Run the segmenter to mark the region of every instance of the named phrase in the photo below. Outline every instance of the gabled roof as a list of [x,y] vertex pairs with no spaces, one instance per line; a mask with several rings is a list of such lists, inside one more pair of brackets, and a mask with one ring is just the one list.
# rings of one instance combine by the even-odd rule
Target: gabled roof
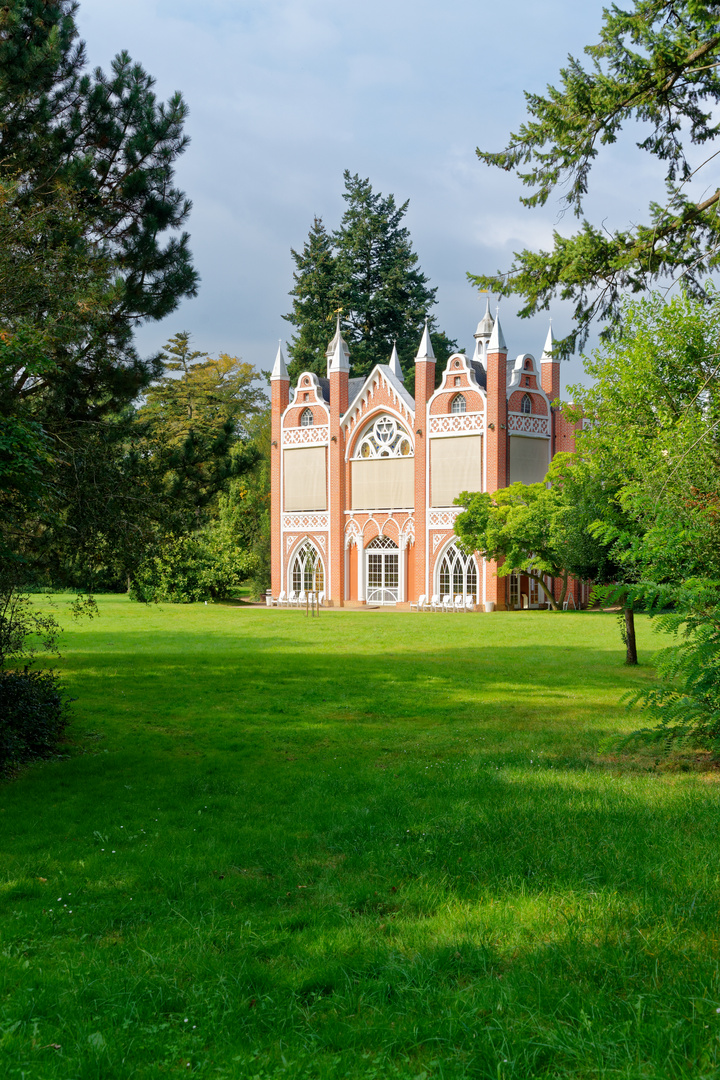
[[377,364],[365,379],[356,379],[350,380],[349,391],[355,390],[354,394],[350,391],[348,408],[341,420],[343,424],[348,423],[358,411],[367,393],[378,378],[384,381],[392,393],[402,401],[407,408],[414,416],[415,410],[415,404],[414,400],[398,377],[394,373],[389,365]]

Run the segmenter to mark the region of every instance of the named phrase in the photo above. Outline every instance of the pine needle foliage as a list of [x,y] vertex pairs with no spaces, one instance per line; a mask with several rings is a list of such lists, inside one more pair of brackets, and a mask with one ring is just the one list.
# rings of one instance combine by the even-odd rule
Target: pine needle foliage
[[[720,189],[713,180],[698,198],[690,184],[716,156],[711,147],[720,130],[716,106],[720,99],[720,4],[693,0],[635,0],[626,10],[614,5],[605,9],[598,43],[586,47],[587,65],[570,55],[557,86],[548,86],[546,94],[525,93],[528,118],[500,153],[477,150],[481,162],[515,173],[532,192],[520,200],[528,207],[544,206],[551,195],[561,189],[561,203],[582,219],[579,230],[569,237],[554,232],[552,250],[518,252],[509,271],[469,276],[480,287],[523,298],[522,317],[546,309],[554,296],[574,302],[575,330],[557,346],[558,355],[566,355],[586,342],[592,320],[605,320],[604,336],[611,336],[618,318],[622,293],[643,291],[660,278],[681,278],[689,294],[703,296],[702,279],[720,265]],[[603,147],[614,144],[622,131],[635,122],[643,125],[643,135],[636,145],[663,165],[667,194],[662,203],[650,201],[645,222],[612,231],[582,218],[592,168]]]
[[292,379],[307,370],[325,378],[327,370],[326,349],[332,337],[337,314],[341,313],[343,334],[349,346],[352,375],[365,377],[375,365],[387,363],[395,342],[405,376],[414,374],[413,362],[426,317],[428,317],[433,347],[441,367],[458,344],[437,329],[436,318],[430,313],[435,304],[437,292],[419,266],[408,229],[403,222],[410,202],[398,205],[393,194],[385,196],[373,190],[370,181],[344,171],[346,207],[339,228],[329,234],[317,216],[301,252],[291,251],[295,264],[292,311],[284,318],[297,329],[287,348],[290,358],[289,373]]

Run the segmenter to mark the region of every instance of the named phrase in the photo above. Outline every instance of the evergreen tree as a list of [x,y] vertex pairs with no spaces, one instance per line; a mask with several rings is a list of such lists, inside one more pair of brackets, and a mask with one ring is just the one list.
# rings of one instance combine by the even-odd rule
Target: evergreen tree
[[[614,4],[604,10],[599,43],[585,48],[590,63],[584,66],[572,56],[560,74],[560,86],[549,86],[545,96],[525,93],[529,118],[500,153],[477,152],[483,162],[513,172],[534,191],[520,201],[531,207],[544,205],[552,193],[562,186],[562,201],[580,217],[588,187],[590,170],[603,145],[615,143],[623,127],[635,121],[643,125],[639,148],[663,163],[668,196],[660,203],[650,202],[644,223],[611,232],[584,219],[579,230],[568,238],[555,231],[552,251],[520,251],[509,272],[471,276],[473,283],[504,295],[518,294],[526,302],[520,313],[524,318],[546,308],[556,294],[575,303],[576,330],[555,348],[559,356],[585,343],[594,317],[607,322],[601,336],[610,337],[619,326],[623,292],[640,292],[665,275],[680,278],[690,295],[705,296],[701,278],[720,267],[720,187],[709,177],[707,190],[697,192],[690,182],[715,156],[710,149],[720,130],[716,105],[720,100],[720,4],[695,0],[635,0],[625,11]],[[690,159],[693,147],[700,147],[698,165]]]
[[315,218],[302,252],[290,251],[296,266],[293,276],[295,284],[290,294],[294,299],[292,313],[283,317],[299,329],[288,347],[290,361],[288,372],[294,380],[303,371],[312,371],[320,377],[327,375],[325,354],[328,343],[333,334],[333,325],[338,303],[337,261],[333,252],[333,243],[320,218]]
[[[436,292],[418,266],[418,257],[413,250],[409,230],[402,224],[409,204],[397,205],[394,197],[373,192],[370,181],[344,171],[346,209],[339,228],[329,237],[321,223],[316,219],[301,256],[293,252],[296,265],[293,312],[286,317],[299,331],[288,347],[292,360],[290,372],[294,378],[302,370],[312,370],[323,377],[326,373],[325,351],[333,333],[333,320],[338,307],[342,308],[343,332],[349,346],[352,375],[365,377],[377,363],[387,363],[395,341],[405,375],[414,374],[414,359],[426,316],[436,301]],[[434,316],[429,317],[433,345],[440,368],[458,345],[437,329]]]
[[[139,321],[159,319],[172,312],[183,297],[195,294],[198,281],[183,228],[191,203],[173,184],[175,161],[188,144],[182,128],[188,111],[179,92],[166,103],[156,101],[152,78],[123,51],[113,60],[111,74],[85,72],[85,50],[77,35],[75,0],[11,0],[0,10],[0,181],[16,184],[15,212],[19,219],[35,213],[43,202],[55,204],[61,191],[72,206],[75,231],[48,232],[36,253],[38,264],[53,266],[54,249],[70,245],[98,270],[104,285],[102,301],[79,308],[86,315],[84,329],[49,342],[44,368],[28,379],[24,366],[15,371],[8,393],[31,407],[35,417],[54,428],[66,421],[85,421],[122,408],[159,372],[158,360],[141,361],[133,346],[133,330]],[[26,295],[20,312],[9,295],[0,313],[5,330],[13,332],[18,318],[43,326],[47,315],[40,296],[33,308]]]

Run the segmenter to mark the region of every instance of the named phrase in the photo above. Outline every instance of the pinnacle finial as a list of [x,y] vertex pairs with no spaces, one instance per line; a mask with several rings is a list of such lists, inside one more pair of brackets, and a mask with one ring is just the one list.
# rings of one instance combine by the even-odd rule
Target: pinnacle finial
[[496,308],[496,316],[487,349],[488,354],[493,353],[503,352],[507,353],[507,347],[502,330],[498,314]]
[[390,357],[389,366],[394,375],[401,381],[404,381],[404,377],[400,363],[396,345],[396,339],[394,339],[392,352]]
[[289,377],[282,349],[282,339],[279,339],[279,343],[277,353],[271,375],[271,380],[289,380]]
[[429,329],[429,321],[426,315],[424,330],[415,360],[416,363],[422,361],[435,361],[435,357],[431,341]]
[[541,358],[541,362],[553,361],[557,362],[557,358],[553,356],[554,342],[552,331],[552,320],[550,320],[550,324],[547,335]]

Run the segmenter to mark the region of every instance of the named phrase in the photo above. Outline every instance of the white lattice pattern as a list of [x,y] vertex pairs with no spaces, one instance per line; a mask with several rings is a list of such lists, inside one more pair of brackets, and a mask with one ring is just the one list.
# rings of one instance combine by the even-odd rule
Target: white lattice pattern
[[430,529],[453,529],[455,519],[458,514],[462,512],[462,508],[450,508],[442,510],[430,510],[428,523]]
[[309,531],[316,530],[327,530],[329,526],[329,515],[325,511],[324,513],[290,514],[283,515],[283,530]]
[[516,412],[512,412],[508,414],[508,430],[509,434],[524,434],[550,438],[550,422],[548,417],[528,415]]
[[328,425],[297,427],[284,429],[282,437],[283,446],[290,446],[320,444],[325,444],[328,440],[329,429]]
[[482,431],[484,427],[484,413],[465,413],[436,416],[430,416],[429,421],[429,435],[454,434],[458,433]]
[[437,550],[437,548],[446,540],[446,535],[442,533],[435,532],[433,535],[433,555]]

